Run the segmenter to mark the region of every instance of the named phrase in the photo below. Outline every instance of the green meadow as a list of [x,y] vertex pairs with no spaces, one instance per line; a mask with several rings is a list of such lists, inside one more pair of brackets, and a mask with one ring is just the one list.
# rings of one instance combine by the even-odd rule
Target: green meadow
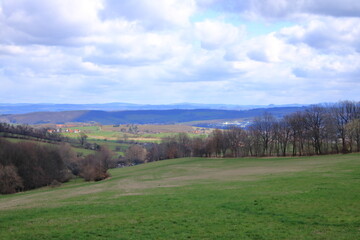
[[[121,132],[120,129],[128,129],[129,127],[124,126],[114,127],[111,125],[106,125],[102,126],[69,127],[73,130],[77,129],[83,132],[88,135],[88,140],[97,141],[108,140],[106,141],[127,140],[132,140],[138,142],[153,142],[160,143],[163,138],[172,137],[178,136],[179,132],[183,131],[186,132],[189,137],[205,137],[207,134],[197,134],[189,132],[189,128],[192,129],[192,128],[188,126],[176,125],[166,125],[162,126],[154,125],[139,125],[139,131],[137,134],[126,132]],[[75,133],[63,132],[62,135],[71,138],[78,138],[80,133]],[[148,133],[152,131],[154,133]]]
[[181,239],[333,239],[339,240],[360,239],[360,155],[356,154],[287,158],[264,158],[218,159],[192,158],[168,160],[125,168],[111,170],[111,178],[100,182],[85,182],[80,179],[75,179],[56,188],[47,187],[17,194],[0,196],[0,239]]

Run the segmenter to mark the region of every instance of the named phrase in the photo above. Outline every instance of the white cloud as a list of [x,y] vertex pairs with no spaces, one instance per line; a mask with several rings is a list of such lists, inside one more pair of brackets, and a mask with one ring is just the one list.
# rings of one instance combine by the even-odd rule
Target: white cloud
[[125,18],[131,21],[136,21],[150,30],[158,30],[165,29],[169,27],[183,27],[189,24],[189,19],[196,9],[196,5],[194,0],[159,0],[155,1],[141,0],[125,0],[121,1],[113,0],[107,0],[105,3],[105,7],[101,15],[103,19],[110,19]]
[[[18,0],[0,0],[0,102],[106,102],[123,101],[143,103],[198,102],[248,104],[299,102],[306,103],[335,100],[333,96],[343,99],[349,98],[354,99],[359,95],[360,43],[360,19],[355,17],[359,3],[353,2],[352,8],[344,6],[337,1],[313,1],[305,0],[293,1],[283,0],[271,1],[249,0],[242,1],[192,0],[131,1],[99,0],[36,0],[32,1]],[[246,34],[250,27],[257,28],[256,21],[248,26],[244,18],[276,21],[291,20],[291,26],[254,37]],[[17,94],[13,94],[11,89],[16,89]]]
[[195,23],[195,34],[199,39],[203,48],[211,50],[226,46],[241,41],[245,34],[245,29],[242,25],[241,27],[236,27],[230,24],[215,20],[206,20],[204,21]]
[[285,39],[290,43],[295,44],[306,44],[314,48],[328,52],[330,51],[339,53],[343,52],[360,51],[360,18],[349,18],[345,19],[327,18],[314,18],[304,25],[299,25],[292,27],[286,28],[280,31],[279,36]]
[[203,8],[221,9],[232,13],[239,14],[249,18],[255,19],[259,18],[282,19],[286,18],[291,19],[300,17],[305,18],[308,14],[341,17],[360,17],[360,2],[357,0],[287,0],[245,0],[241,1],[235,0],[198,0],[198,5]]
[[318,14],[323,15],[339,17],[360,17],[360,2],[356,0],[341,0],[343,1],[335,0],[306,0],[302,1],[304,2],[303,6],[304,10],[314,14]]
[[96,28],[98,23],[97,18],[97,13],[101,6],[101,0],[80,0],[76,1],[66,0],[56,0],[50,1],[36,0],[32,1],[20,0],[2,0],[2,21],[8,30],[2,32],[2,42],[9,42],[17,44],[43,44],[47,45],[70,44],[78,37],[87,35]]

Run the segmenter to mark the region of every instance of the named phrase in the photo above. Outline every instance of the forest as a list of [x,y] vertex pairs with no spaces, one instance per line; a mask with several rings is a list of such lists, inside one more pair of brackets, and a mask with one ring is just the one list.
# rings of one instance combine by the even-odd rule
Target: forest
[[73,151],[68,143],[62,143],[58,145],[52,144],[41,144],[34,142],[28,142],[22,141],[14,143],[4,139],[0,138],[0,194],[6,194],[38,188],[44,186],[57,186],[77,176],[83,178],[87,181],[98,181],[108,177],[107,170],[111,167],[112,153],[105,147],[101,147],[95,154],[91,154],[84,157],[78,155]]

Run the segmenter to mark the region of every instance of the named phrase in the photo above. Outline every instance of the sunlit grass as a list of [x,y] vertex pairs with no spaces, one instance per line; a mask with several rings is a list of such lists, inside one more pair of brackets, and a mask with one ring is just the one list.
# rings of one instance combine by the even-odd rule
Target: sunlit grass
[[33,191],[0,197],[0,239],[360,239],[360,191],[360,155],[356,154],[314,157],[259,159],[255,158],[233,159],[211,159],[193,158],[169,160],[120,169],[111,170],[112,177],[104,181],[93,183],[88,183],[78,179],[57,188],[44,188]]

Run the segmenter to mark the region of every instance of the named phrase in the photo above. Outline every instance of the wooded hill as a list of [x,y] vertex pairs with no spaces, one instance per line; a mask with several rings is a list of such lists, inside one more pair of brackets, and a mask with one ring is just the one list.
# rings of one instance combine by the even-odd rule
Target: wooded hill
[[62,104],[40,103],[36,104],[32,103],[17,103],[13,104],[7,103],[0,103],[0,114],[21,114],[35,112],[54,112],[67,111],[90,110],[113,111],[138,110],[161,110],[184,109],[206,109],[229,110],[241,110],[261,108],[288,107],[299,107],[304,106],[299,104],[273,105],[246,105],[224,104],[208,104],[188,103],[166,104],[155,105],[147,104],[140,104],[124,103],[117,102],[113,103],[91,104]]
[[125,111],[115,111],[111,112],[107,111],[97,111],[93,110],[89,111],[74,111],[52,112],[38,112],[23,114],[4,115],[0,116],[0,122],[5,122],[23,124],[38,124],[53,123],[60,124],[68,122],[96,122],[102,124],[171,124],[198,121],[225,120],[257,117],[262,115],[266,112],[271,114],[276,117],[281,117],[288,114],[305,109],[305,107],[280,107],[276,108],[263,108],[237,111],[233,110],[222,110],[204,109],[186,110],[182,109],[166,110],[147,110]]

